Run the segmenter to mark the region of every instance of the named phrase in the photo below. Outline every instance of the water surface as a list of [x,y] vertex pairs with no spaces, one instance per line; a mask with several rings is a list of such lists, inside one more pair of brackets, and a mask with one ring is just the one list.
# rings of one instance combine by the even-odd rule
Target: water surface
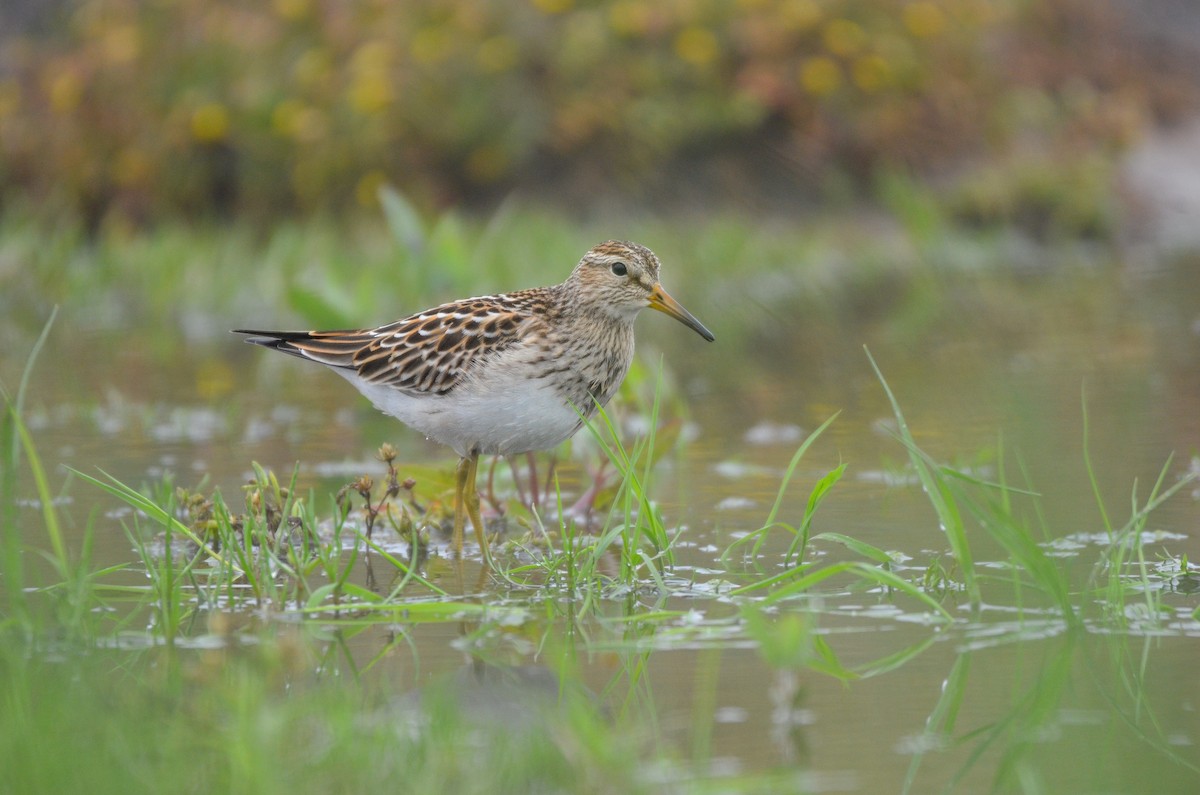
[[[917,442],[932,456],[989,480],[1004,477],[1038,493],[1046,540],[1080,587],[1107,538],[1084,461],[1085,436],[1099,491],[1115,525],[1128,519],[1133,494],[1143,501],[1166,462],[1168,485],[1190,470],[1200,436],[1200,262],[1184,260],[1168,266],[1065,264],[997,273],[918,271],[883,288],[850,289],[831,302],[816,289],[778,292],[754,284],[688,302],[719,338],[710,346],[658,316],[639,319],[639,351],[651,371],[661,357],[687,440],[657,468],[651,491],[669,525],[683,527],[671,589],[609,593],[593,615],[569,618],[569,607],[531,608],[526,619],[505,627],[466,622],[374,626],[345,638],[343,655],[369,671],[376,686],[401,692],[478,663],[572,670],[596,693],[635,668],[663,742],[690,749],[705,731],[712,775],[782,771],[795,791],[842,792],[952,791],[987,792],[1001,771],[1049,792],[1185,792],[1197,782],[1200,694],[1194,671],[1200,634],[1195,593],[1166,592],[1160,616],[1131,615],[1123,628],[1093,618],[1078,632],[1035,598],[1022,606],[999,594],[976,616],[953,593],[944,598],[957,623],[938,629],[915,600],[837,581],[771,609],[772,618],[807,615],[847,668],[911,649],[914,655],[888,672],[847,683],[805,667],[775,668],[765,660],[723,583],[749,571],[783,571],[789,535],[774,534],[755,561],[719,562],[720,551],[765,521],[792,455],[806,435],[837,411],[838,419],[803,460],[783,499],[779,521],[799,525],[813,483],[841,462],[848,470],[815,517],[814,532],[840,532],[895,553],[912,579],[950,549],[895,437],[893,412],[863,350],[868,346],[901,404]],[[298,465],[300,487],[328,495],[362,472],[381,474],[372,453],[385,440],[399,447],[401,464],[454,466],[451,455],[375,411],[332,374],[210,333],[189,342],[180,329],[80,328],[68,314],[56,324],[33,377],[25,412],[46,465],[105,472],[137,486],[171,475],[177,484],[220,488],[233,504],[254,460],[286,477]],[[62,500],[77,528],[98,512],[96,564],[127,563],[135,558],[121,526],[129,510],[86,484],[72,482]],[[1163,559],[1200,559],[1197,494],[1187,489],[1155,513],[1150,528],[1162,540],[1148,548]],[[430,578],[473,599],[522,603],[522,594],[475,589],[473,571],[459,583],[448,566],[431,564]],[[978,533],[975,557],[1003,579],[1004,552]],[[626,619],[651,610],[683,611],[685,616],[643,627]],[[818,542],[810,553],[823,562],[855,557],[841,545]],[[586,475],[568,461],[561,472],[568,497]],[[938,707],[948,688],[960,695],[951,722]],[[244,325],[245,318],[215,318],[207,325]],[[310,643],[335,647],[314,627]]]

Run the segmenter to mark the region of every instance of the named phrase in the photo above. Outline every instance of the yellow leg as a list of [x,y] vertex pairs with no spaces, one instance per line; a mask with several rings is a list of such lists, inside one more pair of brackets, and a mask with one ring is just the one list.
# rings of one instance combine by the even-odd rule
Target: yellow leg
[[465,518],[469,517],[474,528],[484,561],[490,568],[491,564],[490,552],[483,523],[480,514],[480,502],[476,488],[476,480],[478,464],[478,455],[461,458],[456,471],[455,515],[452,543],[456,555],[461,557],[463,549],[463,534]]
[[478,462],[478,455],[473,455],[469,459],[463,502],[473,525],[485,564],[490,568],[492,564],[486,532],[480,513],[480,500],[477,492],[476,481]]
[[457,557],[461,557],[463,549],[463,527],[465,515],[465,492],[468,481],[470,468],[470,459],[466,457],[460,459],[456,471],[456,484],[454,510],[454,522],[452,538],[452,546]]

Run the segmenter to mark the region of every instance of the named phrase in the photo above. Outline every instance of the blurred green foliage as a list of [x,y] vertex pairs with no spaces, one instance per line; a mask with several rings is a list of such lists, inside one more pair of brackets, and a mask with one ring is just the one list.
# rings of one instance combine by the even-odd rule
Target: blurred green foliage
[[927,168],[1012,146],[1032,132],[1070,150],[1082,139],[1104,146],[1126,140],[1154,113],[1156,84],[1111,42],[1120,25],[1091,0],[662,0],[508,0],[73,0],[47,34],[6,37],[0,53],[0,196],[66,206],[94,220],[113,213],[135,220],[214,209],[259,217],[374,205],[381,184],[395,184],[424,203],[443,205],[542,179],[633,188],[655,173],[687,174],[689,163],[716,152],[783,164],[798,186],[818,184],[831,173],[868,178],[879,166]]

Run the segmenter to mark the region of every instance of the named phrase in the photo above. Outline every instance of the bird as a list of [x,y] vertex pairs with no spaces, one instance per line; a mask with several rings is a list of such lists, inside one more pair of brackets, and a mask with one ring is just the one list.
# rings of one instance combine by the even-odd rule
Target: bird
[[480,455],[510,456],[553,448],[572,436],[615,395],[634,358],[634,320],[644,307],[666,313],[712,343],[715,335],[661,287],[659,258],[647,247],[633,242],[609,240],[589,249],[561,284],[451,301],[376,328],[323,331],[278,331],[234,329],[250,343],[328,366],[358,389],[377,409],[457,452],[453,548],[459,558],[463,557],[464,510],[474,529],[486,565],[492,565],[475,486]]

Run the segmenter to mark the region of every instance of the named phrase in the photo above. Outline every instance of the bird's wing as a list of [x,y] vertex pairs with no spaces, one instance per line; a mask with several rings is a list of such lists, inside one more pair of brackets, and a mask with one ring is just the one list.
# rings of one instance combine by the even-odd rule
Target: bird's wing
[[513,296],[488,296],[449,303],[375,329],[332,331],[288,332],[240,331],[252,335],[248,341],[337,368],[353,369],[366,382],[391,386],[409,394],[446,394],[456,386],[470,369],[506,349],[517,344],[541,322],[525,301],[512,301]]

